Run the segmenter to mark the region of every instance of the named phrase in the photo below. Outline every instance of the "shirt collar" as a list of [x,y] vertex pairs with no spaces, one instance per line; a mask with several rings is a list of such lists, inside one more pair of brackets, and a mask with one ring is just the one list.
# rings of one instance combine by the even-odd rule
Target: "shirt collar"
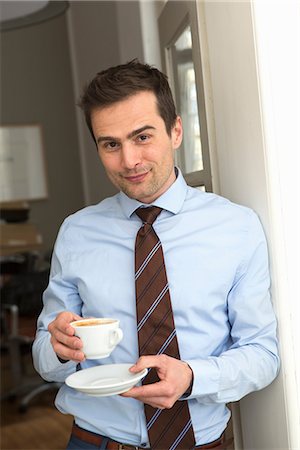
[[[187,185],[180,170],[177,168],[175,168],[177,175],[175,182],[171,185],[169,189],[153,202],[151,205],[157,206],[170,212],[176,215],[181,209],[186,196],[187,190]],[[126,217],[129,218],[139,206],[151,206],[148,204],[144,204],[134,199],[130,198],[122,192],[118,193],[120,205]]]

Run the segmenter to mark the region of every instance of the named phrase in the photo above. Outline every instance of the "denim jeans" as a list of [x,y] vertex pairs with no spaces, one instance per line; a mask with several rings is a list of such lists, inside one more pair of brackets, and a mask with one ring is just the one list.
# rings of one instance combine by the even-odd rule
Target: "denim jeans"
[[103,440],[103,441],[100,446],[96,446],[85,442],[79,439],[75,436],[71,435],[70,439],[66,448],[66,450],[97,450],[102,449],[104,450],[106,447],[107,441]]

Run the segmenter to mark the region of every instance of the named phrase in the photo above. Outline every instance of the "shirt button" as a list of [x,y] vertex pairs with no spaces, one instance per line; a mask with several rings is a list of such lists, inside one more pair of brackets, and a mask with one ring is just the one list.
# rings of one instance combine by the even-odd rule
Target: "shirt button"
[[148,445],[146,443],[142,443],[141,445],[142,447],[146,447]]

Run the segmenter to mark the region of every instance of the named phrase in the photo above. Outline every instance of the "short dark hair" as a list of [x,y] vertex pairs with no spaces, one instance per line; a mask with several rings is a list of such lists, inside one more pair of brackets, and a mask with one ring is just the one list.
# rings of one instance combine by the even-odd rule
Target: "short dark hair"
[[124,100],[137,93],[143,91],[149,91],[154,93],[157,100],[158,112],[164,121],[167,133],[171,136],[171,131],[175,123],[177,115],[171,90],[168,81],[167,76],[154,67],[147,64],[142,64],[136,58],[128,63],[109,68],[98,73],[90,83],[85,87],[79,103],[85,115],[85,120],[93,138],[95,140],[93,133],[91,121],[91,114],[94,109],[105,107],[122,100]]

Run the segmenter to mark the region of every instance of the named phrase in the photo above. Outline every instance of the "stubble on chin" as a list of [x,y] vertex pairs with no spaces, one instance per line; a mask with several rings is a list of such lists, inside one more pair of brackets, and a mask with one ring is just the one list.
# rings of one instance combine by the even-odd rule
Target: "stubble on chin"
[[152,195],[155,191],[155,190],[152,185],[152,189],[142,189],[137,185],[134,187],[136,188],[123,184],[119,186],[121,191],[127,195],[128,197],[142,202],[143,201],[142,199]]
[[[174,165],[168,174],[164,174],[165,176],[160,176],[157,173],[155,177],[153,172],[151,178],[147,182],[143,182],[132,185],[121,176],[111,180],[115,185],[119,189],[130,198],[137,200],[143,203],[148,203],[148,199],[150,199],[149,204],[155,198],[157,193],[161,190],[162,186],[166,183],[172,172],[172,169],[174,172]],[[174,174],[175,177],[175,171]]]
[[149,197],[151,197],[155,194],[158,189],[158,184],[154,181],[152,180],[150,184],[149,182],[146,186],[144,183],[137,184],[133,186],[130,186],[127,181],[126,183],[124,180],[120,180],[118,184],[118,188],[125,194],[130,198],[137,200],[141,202],[142,202]]

